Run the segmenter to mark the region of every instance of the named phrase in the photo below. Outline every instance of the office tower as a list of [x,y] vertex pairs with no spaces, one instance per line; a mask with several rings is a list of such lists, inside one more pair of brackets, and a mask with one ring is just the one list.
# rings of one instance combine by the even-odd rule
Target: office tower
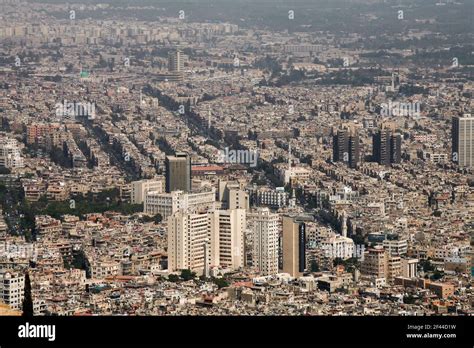
[[305,228],[305,223],[296,221],[291,217],[283,217],[283,236],[282,240],[283,260],[283,272],[287,273],[296,278],[302,276],[306,267],[305,248],[305,241],[306,237]]
[[352,168],[356,168],[358,165],[360,161],[359,142],[359,137],[357,133],[354,134],[349,136],[349,146],[348,150],[349,154],[349,167]]
[[184,56],[181,50],[174,50],[169,53],[168,57],[169,71],[172,72],[183,72],[184,70]]
[[180,211],[168,218],[168,268],[170,272],[185,269],[189,269],[198,273],[203,274],[208,266],[209,260],[206,256],[206,250],[211,237],[210,232],[208,218],[208,214],[188,214]]
[[210,265],[218,265],[224,268],[237,269],[244,267],[244,238],[246,226],[246,211],[243,209],[233,209],[229,210],[218,210],[212,213],[208,213],[210,226],[211,256]]
[[184,269],[189,269],[200,274],[209,275],[210,268],[219,267],[234,270],[244,267],[244,234],[246,226],[246,214],[244,209],[237,209],[233,210],[223,210],[197,214],[189,214],[180,210],[168,218],[168,271],[176,271]]
[[272,275],[278,273],[278,253],[279,247],[278,243],[279,239],[279,218],[278,214],[271,213],[268,208],[259,208],[255,211],[247,214],[248,226],[252,235],[252,266],[258,270],[263,275]]
[[209,191],[198,192],[190,193],[186,193],[182,191],[174,191],[170,193],[163,193],[151,191],[145,194],[144,209],[144,213],[151,215],[160,214],[164,220],[165,219],[181,209],[186,211],[189,213],[202,213],[215,210],[215,197],[216,195],[214,187]]
[[401,146],[402,142],[401,135],[391,135],[390,140],[390,155],[391,163],[392,163],[396,164],[401,163]]
[[359,146],[359,137],[357,131],[349,129],[339,129],[333,137],[333,162],[343,162],[347,164],[350,168],[356,168],[360,161]]
[[374,161],[382,165],[388,166],[395,163],[401,163],[401,145],[402,141],[400,135],[394,135],[390,130],[386,129],[380,129],[377,133],[373,135],[373,157]]
[[166,192],[170,193],[170,192],[174,191],[179,190],[186,192],[191,192],[191,161],[190,156],[186,153],[182,152],[178,152],[173,156],[167,156],[165,160]]
[[453,162],[457,163],[461,167],[465,167],[474,168],[474,117],[470,114],[465,114],[461,117],[452,117],[452,156]]
[[333,161],[336,162],[344,162],[345,158],[347,163],[348,159],[348,130],[346,129],[340,129],[339,131],[338,129],[336,135],[333,136]]

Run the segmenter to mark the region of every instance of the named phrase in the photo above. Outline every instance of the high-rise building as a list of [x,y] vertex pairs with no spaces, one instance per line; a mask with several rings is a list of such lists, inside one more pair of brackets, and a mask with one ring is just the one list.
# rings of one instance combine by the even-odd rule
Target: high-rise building
[[243,209],[233,209],[229,210],[218,210],[209,214],[211,242],[211,257],[210,264],[223,267],[223,268],[238,269],[244,266],[244,240],[246,225],[246,211]]
[[389,166],[390,164],[401,163],[401,145],[402,141],[400,135],[394,134],[388,129],[382,129],[373,135],[373,160],[379,164]]
[[209,264],[210,255],[208,254],[210,239],[210,233],[208,217],[208,213],[200,214],[189,214],[179,211],[172,216],[168,218],[168,268],[171,272],[185,269],[189,269],[200,274],[204,274]]
[[305,247],[306,241],[305,223],[296,221],[293,217],[283,217],[283,234],[282,239],[283,261],[283,272],[287,273],[296,278],[302,276],[306,266]]
[[197,214],[188,214],[183,211],[179,211],[168,218],[168,270],[173,271],[187,269],[208,276],[211,267],[220,267],[235,270],[244,267],[244,234],[246,226],[246,214],[244,209],[236,209],[234,210],[223,210]]
[[172,72],[183,72],[184,70],[184,56],[182,51],[178,50],[174,50],[169,53],[168,57],[169,71]]
[[255,211],[247,214],[248,225],[252,235],[252,266],[258,270],[263,275],[272,275],[278,273],[278,253],[279,247],[278,243],[279,239],[279,214],[271,213],[268,208],[259,208]]
[[166,192],[170,193],[170,192],[174,191],[179,190],[186,192],[191,192],[191,161],[190,156],[186,153],[182,152],[178,152],[173,156],[167,156],[165,160]]
[[349,129],[339,129],[333,137],[333,162],[343,162],[347,164],[350,168],[356,168],[360,161],[359,142],[359,137],[357,131]]
[[474,117],[470,114],[465,114],[461,117],[453,117],[452,122],[452,160],[461,167],[465,167],[474,168]]

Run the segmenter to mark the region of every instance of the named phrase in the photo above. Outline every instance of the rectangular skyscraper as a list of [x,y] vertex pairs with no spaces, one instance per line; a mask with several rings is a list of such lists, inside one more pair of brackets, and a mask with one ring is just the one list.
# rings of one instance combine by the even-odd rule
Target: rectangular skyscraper
[[184,59],[183,54],[180,50],[176,50],[169,53],[168,57],[169,71],[172,72],[183,72],[184,68]]
[[279,214],[271,213],[268,208],[259,208],[254,212],[247,214],[248,227],[252,234],[252,244],[253,248],[252,255],[252,266],[258,270],[263,275],[272,275],[278,273],[278,248],[279,230],[278,226],[279,218]]
[[373,160],[379,164],[388,166],[392,164],[401,163],[401,147],[402,141],[400,135],[394,135],[390,130],[386,129],[382,129],[373,135]]
[[246,225],[246,212],[242,208],[233,210],[218,210],[211,212],[196,214],[190,214],[180,210],[168,218],[168,270],[173,272],[185,269],[190,269],[200,274],[208,275],[211,267],[221,267],[233,270],[238,269],[244,266],[244,236]]
[[191,161],[190,156],[186,153],[179,152],[174,156],[167,156],[165,160],[166,189],[166,192],[169,193],[173,191],[180,190],[186,192],[191,192]]
[[336,135],[333,136],[333,162],[343,162],[347,164],[350,168],[356,168],[360,160],[359,149],[359,137],[356,131],[352,131],[349,129],[339,129]]
[[474,168],[474,117],[470,114],[465,114],[461,117],[453,117],[452,122],[452,160],[461,167]]
[[293,277],[301,277],[306,267],[305,250],[305,241],[306,237],[305,228],[305,223],[296,221],[291,217],[283,217],[283,272],[289,274]]

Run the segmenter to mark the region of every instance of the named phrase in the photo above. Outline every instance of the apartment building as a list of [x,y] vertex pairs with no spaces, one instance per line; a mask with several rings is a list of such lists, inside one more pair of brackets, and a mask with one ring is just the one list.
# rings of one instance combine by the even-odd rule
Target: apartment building
[[258,270],[263,275],[272,275],[278,273],[279,239],[279,215],[270,212],[269,208],[258,208],[256,211],[248,213],[247,217],[248,221],[248,228],[250,229],[252,237],[252,266]]
[[246,224],[245,210],[241,209],[233,210],[219,210],[206,213],[190,214],[183,211],[179,211],[168,218],[168,268],[171,272],[183,269],[190,269],[200,274],[208,276],[210,267],[217,267],[236,270],[244,266],[244,235]]
[[0,140],[0,167],[3,167],[11,169],[18,168],[24,168],[24,161],[21,155],[21,151],[18,145],[18,142],[14,139],[10,139],[6,138]]
[[5,304],[9,305],[11,309],[20,310],[22,309],[22,305],[24,294],[25,278],[23,274],[17,272],[9,271],[3,271],[0,274],[0,293],[1,299]]

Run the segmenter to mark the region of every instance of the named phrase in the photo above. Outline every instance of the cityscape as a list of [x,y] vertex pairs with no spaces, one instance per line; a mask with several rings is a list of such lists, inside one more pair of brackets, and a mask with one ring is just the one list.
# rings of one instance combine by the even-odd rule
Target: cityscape
[[186,1],[0,0],[0,316],[470,316],[474,315],[473,260],[474,230],[474,2],[466,0],[328,0],[301,1],[225,0]]

